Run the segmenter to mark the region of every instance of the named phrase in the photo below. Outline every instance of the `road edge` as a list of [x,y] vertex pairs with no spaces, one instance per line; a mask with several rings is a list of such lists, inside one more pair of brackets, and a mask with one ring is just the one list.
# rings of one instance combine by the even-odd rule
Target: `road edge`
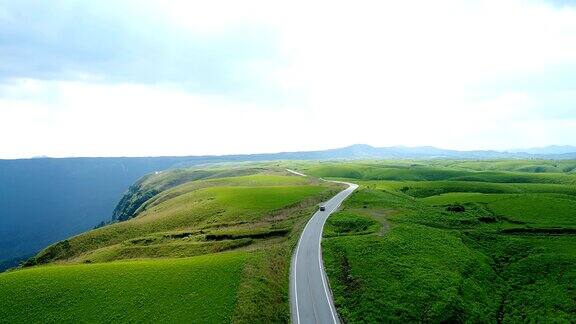
[[[333,294],[328,277],[325,271],[321,242],[322,242],[324,226],[329,217],[340,208],[343,202],[358,188],[357,184],[347,182],[317,178],[323,181],[344,184],[348,186],[327,200],[332,199],[341,193],[351,188],[352,188],[350,194],[343,199],[330,213],[322,222],[321,231],[318,244],[319,246],[319,265],[321,270],[323,285],[331,310],[334,322],[339,324],[341,321],[334,302]],[[306,229],[313,218],[315,213],[313,213],[302,230],[295,248],[292,253],[289,277],[289,290],[290,312],[291,323],[300,324],[298,305],[297,286],[294,269],[296,269],[297,263],[297,255],[302,237]],[[307,177],[307,175],[290,169],[285,170],[297,176]],[[294,318],[294,314],[296,314],[296,319]],[[294,299],[295,303],[291,303]]]

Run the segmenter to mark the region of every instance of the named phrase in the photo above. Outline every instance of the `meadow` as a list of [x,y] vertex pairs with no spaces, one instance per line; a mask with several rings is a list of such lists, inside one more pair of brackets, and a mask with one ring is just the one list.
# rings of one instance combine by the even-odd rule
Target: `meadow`
[[106,225],[51,245],[30,259],[19,269],[0,274],[1,308],[0,318],[12,323],[25,322],[196,322],[209,323],[234,322],[289,322],[288,275],[291,254],[297,238],[305,223],[320,202],[333,195],[341,187],[309,177],[296,176],[272,165],[251,165],[219,166],[171,170],[146,176],[128,190],[116,209],[114,221]]
[[493,322],[504,323],[527,322],[546,322],[571,323],[576,317],[576,187],[573,161],[435,161],[401,161],[325,162],[302,164],[300,168],[318,176],[345,179],[359,184],[360,188],[345,203],[341,211],[328,219],[322,244],[325,264],[339,314],[345,322]]
[[123,261],[85,265],[52,265],[9,272],[0,276],[0,317],[2,322],[11,323],[25,323],[36,322],[40,323],[83,322],[201,322],[205,323],[230,322],[234,313],[238,290],[244,265],[249,257],[247,253],[232,252],[215,255],[207,255],[178,259]]

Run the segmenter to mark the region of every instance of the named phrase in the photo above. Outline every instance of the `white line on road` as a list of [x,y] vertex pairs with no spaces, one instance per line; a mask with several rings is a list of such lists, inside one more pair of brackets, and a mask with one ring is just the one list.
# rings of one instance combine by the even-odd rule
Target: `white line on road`
[[[328,217],[341,206],[342,200],[336,206],[327,211],[327,216],[322,220],[320,228],[320,234],[318,240],[318,262],[323,288],[330,311],[331,316],[334,323],[339,323],[337,316],[335,307],[333,303],[327,282],[327,278],[323,264],[322,257],[321,243],[322,237],[322,230]],[[294,257],[294,268],[292,278],[294,281],[294,297],[295,323],[300,324],[300,314],[298,302],[298,295],[297,272],[298,258],[300,250],[300,244],[304,235],[309,225],[315,217],[318,212],[317,210],[308,221],[297,244],[297,245]],[[339,197],[343,200],[353,191],[357,188],[357,185],[350,183],[321,179],[321,180],[330,182],[346,184],[350,187],[338,193],[327,202],[328,205],[331,200],[335,200]],[[306,176],[306,175],[296,171],[288,169],[285,169],[289,172],[301,176]],[[349,188],[353,189],[349,192],[345,193]]]
[[[295,302],[297,318],[297,324],[301,323],[300,322],[299,318],[298,299],[298,293],[297,286],[296,273],[294,273],[294,286]],[[297,263],[298,259],[297,257],[299,252],[300,242],[302,241],[298,240],[296,252],[295,256],[294,267],[295,268],[297,267]],[[313,217],[311,217],[306,224],[303,233],[307,230],[306,229],[310,223],[312,221]]]
[[322,233],[319,237],[318,243],[318,247],[319,251],[318,256],[319,266],[321,270],[321,276],[324,289],[326,297],[327,298],[330,310],[334,323],[339,323],[336,319],[335,312],[332,308],[332,303],[330,303],[331,298],[330,298],[326,282],[324,269],[322,259],[321,245]]

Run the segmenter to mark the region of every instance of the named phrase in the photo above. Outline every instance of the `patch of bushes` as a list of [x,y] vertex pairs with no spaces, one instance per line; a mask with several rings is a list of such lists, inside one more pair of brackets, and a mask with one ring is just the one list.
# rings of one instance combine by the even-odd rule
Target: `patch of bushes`
[[492,215],[486,215],[478,218],[479,221],[485,223],[494,223],[498,222],[498,218],[496,216]]
[[154,188],[148,189],[144,189],[141,183],[136,184],[131,186],[121,199],[117,205],[113,213],[113,220],[118,221],[123,221],[127,220],[136,216],[136,212],[138,208],[151,198],[161,192]]
[[459,204],[453,204],[446,207],[446,210],[452,212],[461,213],[466,211],[466,209],[463,205]]
[[288,229],[272,229],[264,231],[240,232],[227,232],[217,233],[215,232],[205,235],[205,239],[209,241],[234,240],[244,238],[258,239],[274,237],[279,236],[283,236],[289,233],[291,231]]
[[361,234],[372,233],[378,229],[378,224],[375,220],[368,216],[355,214],[348,212],[338,212],[328,218],[327,222],[324,229],[325,235],[328,236],[355,234]]
[[191,236],[195,234],[191,232],[183,232],[179,233],[165,234],[164,237],[167,238],[177,239],[182,238],[186,238]]
[[559,235],[572,235],[576,234],[576,228],[541,228],[523,227],[521,228],[506,228],[501,230],[502,233],[507,234],[538,234]]
[[35,257],[33,257],[24,262],[22,265],[24,267],[32,266],[47,263],[54,260],[59,259],[63,259],[67,257],[71,254],[71,246],[69,240],[63,240],[52,245],[47,248],[41,252]]

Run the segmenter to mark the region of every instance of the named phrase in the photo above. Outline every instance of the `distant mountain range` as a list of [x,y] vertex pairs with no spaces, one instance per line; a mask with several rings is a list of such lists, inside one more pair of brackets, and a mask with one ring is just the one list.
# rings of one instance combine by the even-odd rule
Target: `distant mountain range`
[[89,229],[102,221],[110,219],[115,206],[129,186],[142,176],[153,171],[208,163],[252,161],[282,160],[365,159],[430,159],[439,158],[462,159],[502,159],[507,158],[546,159],[576,159],[576,146],[553,146],[521,150],[511,150],[507,152],[486,150],[472,151],[449,150],[426,146],[420,147],[375,147],[363,144],[356,144],[348,147],[318,151],[216,156],[101,158],[43,158],[7,160],[0,160],[0,269],[16,264],[19,258],[25,257],[54,242]]
[[430,146],[410,147],[401,146],[385,147],[375,147],[364,144],[356,144],[347,147],[317,151],[297,152],[287,152],[266,154],[244,155],[227,156],[236,159],[260,160],[293,159],[358,159],[367,158],[390,159],[425,159],[442,158],[465,159],[565,159],[572,159],[576,158],[576,146],[552,146],[522,150],[497,151],[495,150],[477,150],[465,151],[442,149]]
[[251,154],[223,155],[187,156],[173,157],[133,157],[89,158],[52,158],[44,156],[39,156],[31,159],[1,160],[2,161],[18,161],[52,159],[61,160],[69,160],[80,159],[84,160],[93,159],[102,160],[111,159],[128,161],[133,159],[166,165],[181,166],[191,164],[237,161],[252,161],[294,159],[342,159],[375,158],[421,159],[436,158],[492,159],[509,158],[571,159],[576,157],[576,146],[566,145],[561,146],[555,145],[523,149],[497,150],[454,150],[437,148],[432,146],[420,146],[412,147],[404,146],[376,147],[365,144],[354,144],[347,147],[323,150]]
[[552,146],[539,147],[535,148],[508,150],[514,153],[526,153],[536,155],[557,155],[568,154],[576,152],[576,146],[564,145],[565,146],[551,145]]

